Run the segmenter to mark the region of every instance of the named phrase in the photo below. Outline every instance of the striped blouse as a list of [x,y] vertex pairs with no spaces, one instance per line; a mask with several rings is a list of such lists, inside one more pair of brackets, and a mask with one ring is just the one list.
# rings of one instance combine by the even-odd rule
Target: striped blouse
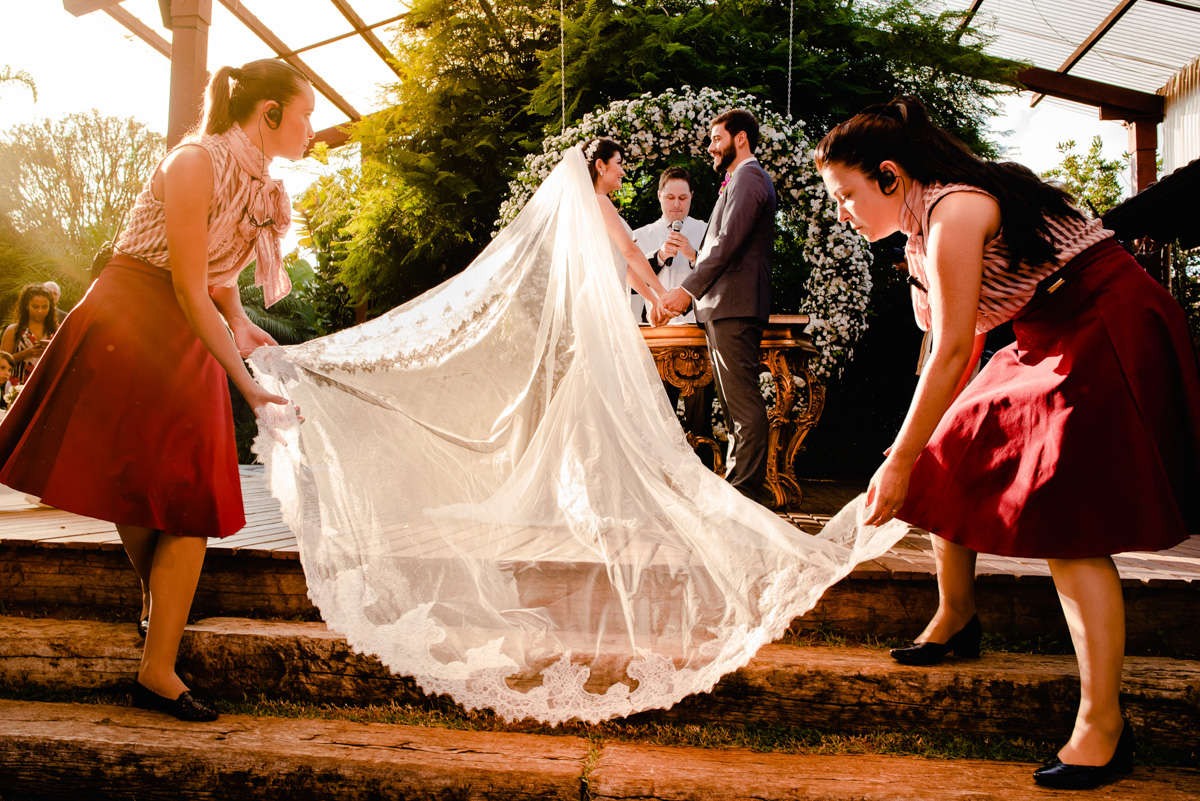
[[[239,126],[235,125],[225,132],[182,143],[179,147],[200,146],[209,154],[213,165],[213,192],[208,215],[208,286],[235,286],[240,273],[253,257],[256,261],[255,284],[263,288],[267,307],[287,295],[292,287],[282,260],[280,242],[291,223],[291,204],[281,182],[270,177],[263,152],[256,148]],[[164,203],[153,194],[153,174],[136,199],[126,226],[115,242],[115,250],[169,271],[170,263],[166,235]]]
[[[1042,265],[1021,264],[1011,265],[1009,251],[1002,232],[985,244],[979,306],[975,329],[977,334],[986,332],[1012,319],[1032,298],[1039,283],[1089,247],[1112,235],[1099,220],[1076,220],[1050,218],[1049,228],[1055,243],[1054,257]],[[931,212],[938,201],[952,192],[967,191],[992,196],[980,188],[964,184],[914,184],[906,197],[909,213],[901,229],[908,237],[905,254],[909,272],[915,282],[911,292],[917,326],[927,332],[932,323],[928,293],[922,289],[929,286],[926,265],[926,240]],[[921,210],[920,219],[913,211]]]

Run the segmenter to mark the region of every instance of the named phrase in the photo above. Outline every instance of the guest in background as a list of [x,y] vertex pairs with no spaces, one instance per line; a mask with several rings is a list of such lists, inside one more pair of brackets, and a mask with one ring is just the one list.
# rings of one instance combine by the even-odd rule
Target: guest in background
[[8,408],[7,395],[12,385],[10,382],[11,377],[15,371],[16,363],[12,355],[5,351],[0,350],[0,410],[4,410]]
[[54,298],[42,284],[29,284],[23,288],[17,305],[15,321],[6,328],[0,338],[0,349],[12,355],[15,362],[14,383],[23,384],[33,370],[58,326]]
[[44,282],[43,287],[50,293],[55,305],[55,314],[57,326],[61,326],[65,313],[61,307],[61,288],[57,282],[52,280]]

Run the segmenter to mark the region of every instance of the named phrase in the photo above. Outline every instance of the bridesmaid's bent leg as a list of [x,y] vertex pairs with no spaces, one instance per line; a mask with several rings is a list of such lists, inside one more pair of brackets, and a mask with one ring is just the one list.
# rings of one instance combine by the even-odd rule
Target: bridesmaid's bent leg
[[976,613],[975,585],[974,581],[977,552],[931,533],[936,566],[939,595],[938,609],[922,633],[916,638],[917,642],[945,643],[966,625]]
[[142,595],[142,605],[139,620],[143,620],[148,616],[150,608],[150,575],[153,556],[159,533],[156,529],[118,524],[117,529],[128,557],[139,579]]
[[196,589],[207,546],[207,538],[182,536],[161,533],[158,537],[150,573],[150,625],[137,680],[148,689],[166,698],[173,699],[188,689],[174,671],[179,646]]
[[1119,576],[1110,556],[1090,558],[1068,559],[1048,559],[1049,565],[1070,631],[1079,667],[1081,686],[1080,704],[1070,741],[1058,752],[1059,759],[1066,764],[1092,766],[1104,765],[1113,757],[1123,726],[1119,698],[1125,639],[1125,614]]

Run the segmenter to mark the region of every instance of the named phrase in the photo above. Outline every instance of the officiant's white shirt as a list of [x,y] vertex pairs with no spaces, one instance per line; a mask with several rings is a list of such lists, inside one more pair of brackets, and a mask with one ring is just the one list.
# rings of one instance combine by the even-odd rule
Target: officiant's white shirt
[[[664,216],[659,219],[634,231],[633,239],[648,260],[652,260],[653,256],[664,244],[669,234],[669,224]],[[677,254],[669,265],[664,267],[659,274],[659,279],[668,291],[680,286],[682,282],[694,269],[694,264],[681,254]],[[684,220],[681,232],[688,241],[692,249],[698,252],[703,241],[707,226],[707,222],[687,216]],[[635,293],[631,300],[634,316],[640,323],[643,319],[644,299]],[[670,323],[677,324],[695,323],[694,311],[690,310],[685,314],[675,318]]]

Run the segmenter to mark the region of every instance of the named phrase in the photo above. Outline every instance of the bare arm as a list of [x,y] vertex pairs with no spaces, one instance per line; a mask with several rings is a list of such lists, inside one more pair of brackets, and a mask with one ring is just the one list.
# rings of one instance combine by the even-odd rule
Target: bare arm
[[644,297],[653,301],[665,294],[666,290],[659,279],[654,273],[646,257],[626,231],[615,207],[607,197],[598,196],[598,201],[609,238],[617,247],[622,256],[626,261],[628,279],[635,290]]
[[251,377],[227,331],[207,287],[208,209],[213,190],[211,161],[206,151],[189,146],[176,151],[162,164],[167,242],[175,297],[191,328],[225,370],[237,388],[256,411],[267,402],[286,403],[286,399],[266,392]]
[[234,343],[242,357],[247,357],[259,346],[278,346],[275,339],[252,322],[246,314],[240,299],[240,292],[237,286],[229,287],[210,287],[209,294],[216,306],[229,325],[234,337]]
[[931,217],[927,249],[929,293],[932,320],[933,350],[919,381],[907,414],[887,457],[871,481],[867,499],[871,510],[866,522],[877,525],[891,518],[905,499],[912,467],[959,390],[965,385],[965,376],[977,353],[975,330],[982,274],[983,248],[1000,225],[999,207],[991,198],[975,193],[959,192],[947,196],[935,208]]
[[39,340],[30,347],[17,351],[12,350],[16,347],[16,324],[9,324],[0,338],[0,351],[8,352],[18,364],[40,357],[45,349],[45,344]]

